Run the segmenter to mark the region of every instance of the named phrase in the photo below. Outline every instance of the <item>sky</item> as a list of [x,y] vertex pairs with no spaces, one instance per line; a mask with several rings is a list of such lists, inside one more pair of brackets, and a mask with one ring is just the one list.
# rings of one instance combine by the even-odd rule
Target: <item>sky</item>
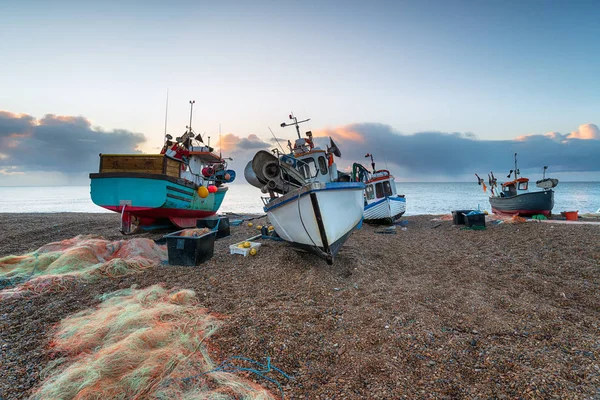
[[168,91],[167,131],[178,137],[189,122],[189,100],[194,100],[193,129],[219,148],[219,126],[224,154],[235,158],[231,165],[240,172],[257,149],[275,147],[271,130],[278,138],[294,139],[294,130],[279,128],[291,111],[300,118],[312,118],[303,128],[314,131],[316,136],[333,136],[343,153],[340,165],[345,168],[371,152],[396,175],[398,181],[463,181],[493,170],[510,170],[514,151],[518,151],[523,170],[538,174],[545,164],[553,176],[569,180],[600,180],[600,42],[596,15],[600,13],[599,1],[350,1],[183,1],[53,2],[0,0],[0,186],[89,184],[88,174],[97,170],[99,153],[158,152],[163,142]]

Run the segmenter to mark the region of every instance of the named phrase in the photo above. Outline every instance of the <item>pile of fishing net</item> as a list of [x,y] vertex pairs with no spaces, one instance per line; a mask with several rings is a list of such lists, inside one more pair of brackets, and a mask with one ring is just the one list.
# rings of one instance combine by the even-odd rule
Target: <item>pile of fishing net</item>
[[102,277],[119,277],[140,272],[148,268],[156,266],[167,259],[167,253],[166,246],[156,245],[153,240],[142,238],[114,241],[108,241],[96,236],[86,235],[81,235],[73,238],[48,244],[31,253],[20,256],[7,256],[0,259],[0,290],[0,298],[12,297],[30,293],[42,293],[62,290],[75,280],[92,280]]
[[220,325],[221,319],[199,306],[194,292],[190,290],[170,291],[156,285],[142,290],[131,288],[104,295],[98,308],[86,310],[63,320],[58,326],[51,345],[57,357],[46,370],[46,379],[34,393],[31,399],[213,399],[217,400],[236,399],[274,399],[269,391],[246,378],[223,370],[211,360],[207,347],[207,341]]

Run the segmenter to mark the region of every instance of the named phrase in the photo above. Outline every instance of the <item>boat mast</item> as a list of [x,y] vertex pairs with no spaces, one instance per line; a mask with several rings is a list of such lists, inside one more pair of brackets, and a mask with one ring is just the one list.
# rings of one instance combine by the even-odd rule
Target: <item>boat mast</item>
[[370,157],[371,161],[371,165],[373,170],[373,173],[375,173],[375,165],[372,154],[370,153],[368,153],[364,156],[366,157]]
[[515,162],[515,180],[519,179],[518,178],[517,160],[517,153],[514,154]]
[[164,143],[166,143],[167,137],[167,126],[168,108],[168,101],[169,91],[167,88],[166,105],[165,118],[164,137]]
[[289,116],[289,119],[294,121],[294,123],[286,124],[285,122],[281,123],[280,127],[285,127],[293,125],[295,125],[298,137],[298,139],[301,139],[301,136],[299,128],[299,124],[302,123],[306,122],[310,120],[310,118],[300,121],[299,122],[292,112]]
[[195,102],[195,100],[190,100],[189,102],[191,106],[190,113],[190,122],[188,127],[190,134],[192,131],[192,120],[193,110],[193,106]]

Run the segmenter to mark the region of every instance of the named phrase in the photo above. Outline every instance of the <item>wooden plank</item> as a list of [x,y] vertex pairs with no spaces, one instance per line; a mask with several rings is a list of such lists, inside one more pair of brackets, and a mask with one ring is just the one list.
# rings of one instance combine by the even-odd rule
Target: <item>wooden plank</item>
[[163,160],[165,157],[162,155],[101,155],[101,165],[100,172],[125,172],[144,171],[142,172],[155,171],[162,172]]
[[177,169],[173,169],[169,168],[166,173],[167,176],[176,177],[180,177],[180,171],[177,167]]

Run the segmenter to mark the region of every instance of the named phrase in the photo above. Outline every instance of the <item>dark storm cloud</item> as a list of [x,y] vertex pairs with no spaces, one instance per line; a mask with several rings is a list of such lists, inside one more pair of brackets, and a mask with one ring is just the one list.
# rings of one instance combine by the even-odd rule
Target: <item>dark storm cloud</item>
[[422,132],[409,135],[404,135],[394,130],[390,126],[376,123],[362,123],[318,132],[318,136],[332,136],[343,153],[343,160],[364,160],[365,153],[373,153],[380,162],[385,160],[418,175],[443,175],[450,176],[468,173],[509,170],[513,164],[513,153],[519,153],[519,169],[538,168],[548,164],[554,172],[600,171],[600,138],[596,134],[598,127],[592,124],[582,125],[578,131],[563,135],[555,133],[540,135],[523,136],[513,140],[475,140],[471,134],[432,132]]
[[32,127],[33,127],[35,119],[31,116],[14,114],[9,112],[0,110],[0,145],[2,144],[2,140],[11,136],[15,136],[30,133]]
[[122,130],[102,131],[101,129],[92,127],[90,121],[83,117],[57,116],[50,114],[37,121],[32,116],[22,116],[6,112],[0,112],[0,139],[2,140],[0,150],[0,166],[16,166],[19,171],[52,171],[68,173],[86,173],[98,171],[98,153],[135,153],[137,146],[145,141],[145,137],[141,134]]

